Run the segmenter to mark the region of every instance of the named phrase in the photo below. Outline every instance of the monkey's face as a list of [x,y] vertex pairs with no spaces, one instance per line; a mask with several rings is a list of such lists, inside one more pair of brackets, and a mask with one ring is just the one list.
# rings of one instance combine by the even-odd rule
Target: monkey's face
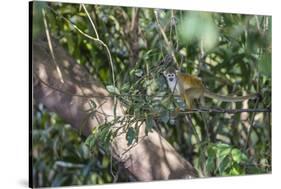
[[172,72],[171,73],[169,72],[164,72],[164,75],[167,81],[169,87],[171,91],[177,94],[179,93],[178,87],[179,89],[177,82],[176,74]]
[[175,73],[168,73],[164,72],[164,76],[165,76],[168,82],[175,82],[176,81],[176,77]]

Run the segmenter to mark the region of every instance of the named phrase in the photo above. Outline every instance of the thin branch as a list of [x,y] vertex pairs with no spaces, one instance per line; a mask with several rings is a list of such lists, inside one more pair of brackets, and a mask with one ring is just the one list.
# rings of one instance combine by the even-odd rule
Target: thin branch
[[89,14],[84,4],[82,4],[82,6],[90,21],[96,35],[96,38],[99,39],[99,36],[94,23]]
[[260,23],[257,15],[253,16],[255,17],[257,29],[260,33],[261,32]]
[[113,63],[112,58],[110,51],[108,47],[103,41],[98,38],[93,37],[88,34],[84,32],[78,27],[65,17],[58,13],[53,9],[50,6],[49,9],[55,13],[57,15],[58,15],[65,21],[72,26],[81,34],[87,38],[88,38],[94,41],[99,43],[106,49],[110,64],[112,72],[112,77],[114,88],[116,85],[115,76]]
[[[94,23],[91,18],[84,4],[82,4],[82,6],[88,17],[91,23],[96,34],[97,40],[100,41],[101,44],[105,47],[108,54],[108,55],[110,62],[112,72],[112,76],[113,86],[116,88],[115,76],[113,63],[112,58],[110,51],[108,47],[104,42],[100,40],[99,36]],[[113,107],[114,116],[116,117],[117,101],[116,96],[113,97],[114,109]]]
[[[111,98],[115,96],[118,97],[150,97],[155,98],[166,97],[168,96],[162,95],[147,95],[143,94],[137,95],[128,94],[112,95],[84,95],[74,94],[55,87],[50,85],[44,81],[35,73],[33,74],[38,78],[41,83],[50,88],[57,91],[65,94],[66,95],[79,97],[84,98]],[[230,109],[212,108],[203,108],[199,109],[193,109],[185,111],[180,111],[175,113],[178,114],[184,114],[199,113],[203,112],[210,113],[224,113],[233,114],[245,112],[271,112],[271,108],[250,109]],[[154,115],[155,115],[155,113],[151,114]]]
[[[185,117],[186,121],[192,129],[192,131],[196,139],[198,144],[201,142],[203,142],[202,135],[202,131],[201,134],[201,140],[198,133],[196,129],[194,124],[192,122],[191,116],[188,114],[187,114],[183,117]],[[199,161],[199,166],[201,170],[200,170],[204,177],[205,175],[206,177],[205,171],[205,167],[204,169],[205,165],[204,167],[206,161],[204,156],[199,156],[199,158],[203,161]],[[203,149],[199,148],[199,153],[202,154],[202,150]]]
[[[253,128],[254,119],[257,112],[255,112],[257,111],[253,112],[251,119],[250,125],[247,136],[247,140],[246,143],[245,148],[248,149],[251,141],[250,142],[251,138],[250,140],[252,130]],[[257,101],[255,105],[255,109],[257,107],[259,102]]]
[[52,44],[50,34],[48,27],[45,11],[45,9],[42,9],[43,20],[45,28],[45,30],[48,42],[49,47],[51,54],[51,56],[55,65],[57,71],[61,82],[64,83],[63,77],[60,69],[56,61],[56,59],[54,53]]
[[85,98],[95,98],[93,97],[100,98],[111,97],[113,96],[109,96],[93,95],[84,95],[74,94],[70,92],[66,91],[63,90],[56,87],[50,85],[46,82],[41,79],[37,74],[38,73],[33,72],[35,73],[33,73],[39,81],[40,82],[46,86],[56,91],[64,94],[70,96]]
[[137,139],[140,141],[136,142],[135,142],[128,147],[121,155],[123,156],[129,151],[133,148],[138,145],[143,141],[145,141],[143,140],[147,137],[146,136],[142,136],[142,137],[139,138],[141,139]]
[[228,109],[212,108],[205,108],[203,109],[193,109],[191,110],[178,112],[179,114],[183,113],[181,114],[194,113],[204,112],[211,113],[224,113],[233,114],[245,112],[271,112],[271,109],[269,108],[252,109]]
[[162,27],[159,21],[158,14],[157,10],[154,11],[154,12],[157,24],[158,24],[158,27],[163,37],[165,42],[168,47],[168,52],[169,50],[172,55],[172,57],[174,61],[177,65],[179,68],[179,65],[174,52],[171,46],[171,44],[168,39],[163,28]]
[[193,132],[196,139],[199,144],[200,142],[200,138],[193,123],[192,124],[192,120],[189,114],[186,114],[185,117],[186,121],[192,129]]
[[203,59],[204,61],[205,56],[204,45],[204,41],[202,40],[200,40],[200,48],[199,59],[199,63],[198,67],[199,67],[197,75],[198,74],[199,76],[201,69],[202,71],[202,68],[204,63]]

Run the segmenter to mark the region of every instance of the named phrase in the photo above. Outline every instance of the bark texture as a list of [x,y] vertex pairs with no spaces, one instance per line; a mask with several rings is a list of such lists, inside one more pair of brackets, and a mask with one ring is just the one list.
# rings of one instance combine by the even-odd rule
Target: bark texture
[[[103,123],[112,119],[113,111],[113,99],[108,97],[98,97],[110,95],[97,79],[91,77],[83,67],[75,62],[75,61],[56,41],[52,40],[52,43],[56,64],[53,61],[48,44],[47,40],[41,37],[33,42],[32,47],[33,81],[33,94],[35,102],[44,104],[49,110],[55,112],[79,131],[80,131],[86,136],[90,134],[92,128],[96,127]],[[176,152],[174,148],[162,137],[155,131],[149,133],[146,137],[144,131],[145,124],[142,124],[139,134],[140,140],[138,144],[133,147],[127,146],[126,134],[124,133],[115,138],[111,145],[114,158],[118,161],[122,163],[125,168],[139,181],[146,181],[172,179],[187,178],[196,177],[196,173],[192,165]],[[91,99],[96,103],[98,112],[102,112],[89,117],[86,111],[90,108],[89,101]],[[123,116],[122,105],[117,102],[117,116]],[[63,83],[58,73],[56,65],[58,66],[62,73]]]

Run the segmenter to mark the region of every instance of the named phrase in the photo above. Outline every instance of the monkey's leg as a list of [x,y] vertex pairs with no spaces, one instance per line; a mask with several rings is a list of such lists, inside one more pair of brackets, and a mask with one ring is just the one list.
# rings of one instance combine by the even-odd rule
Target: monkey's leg
[[193,107],[193,100],[196,99],[201,98],[203,94],[203,92],[201,88],[188,88],[190,89],[186,89],[184,92],[184,98],[187,105],[189,109],[192,109]]
[[184,95],[184,99],[187,109],[191,110],[193,106],[193,100],[186,92]]

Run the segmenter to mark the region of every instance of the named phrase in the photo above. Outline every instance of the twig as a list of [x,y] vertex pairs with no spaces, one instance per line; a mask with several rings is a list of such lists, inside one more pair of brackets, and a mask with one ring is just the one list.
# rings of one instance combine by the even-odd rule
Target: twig
[[73,163],[62,161],[56,161],[54,165],[55,166],[59,166],[67,168],[82,168],[86,166],[83,164]]
[[90,21],[96,35],[96,38],[99,39],[99,36],[94,23],[89,14],[84,4],[82,4],[82,6]]
[[260,25],[260,23],[257,15],[253,16],[255,17],[257,29],[260,33],[261,32]]
[[[120,97],[149,97],[156,98],[167,97],[167,95],[156,95],[136,94],[130,94],[102,95],[84,95],[74,94],[55,87],[42,80],[36,73],[34,73],[35,75],[41,83],[52,89],[62,93],[65,93],[66,95],[75,96],[83,98],[94,98],[92,97],[101,98],[110,98],[115,96]],[[244,112],[271,112],[271,108],[250,109],[231,109],[211,108],[198,108],[200,109],[195,108],[187,111],[182,111],[178,113],[192,113],[199,112],[218,113],[228,113],[232,114]],[[174,97],[181,97],[178,95],[174,95]]]
[[[114,88],[116,88],[115,76],[113,63],[112,61],[112,57],[108,47],[104,42],[100,40],[99,36],[94,23],[91,18],[84,4],[82,4],[82,6],[88,17],[92,25],[96,35],[96,39],[105,47],[108,54],[108,55],[110,62],[112,73],[112,79]],[[113,110],[114,114],[114,117],[116,117],[117,101],[116,96],[113,96],[113,100],[114,106]]]
[[203,121],[205,130],[206,131],[206,135],[208,142],[210,139],[210,135],[208,129],[209,128],[207,122],[207,118],[206,113],[200,112],[201,117]]
[[[189,114],[187,114],[184,116],[187,122],[192,129],[194,135],[197,141],[197,143],[199,143],[203,142],[202,139],[202,131],[201,134],[201,141],[200,138],[193,123],[192,124],[192,120]],[[206,159],[205,161],[204,150],[200,148],[199,149],[200,157],[199,155],[200,160],[203,160],[198,162],[200,162],[199,165],[200,168],[202,173],[203,173],[203,176],[207,176],[205,168],[204,164],[205,166]],[[203,156],[200,155],[203,153]]]
[[186,121],[192,129],[198,143],[200,142],[200,138],[197,132],[195,127],[194,126],[192,122],[192,119],[191,119],[189,114],[185,115],[185,117]]
[[199,76],[201,69],[202,71],[202,69],[204,62],[205,61],[203,61],[205,56],[204,47],[204,41],[202,40],[200,40],[200,48],[199,59],[199,63],[198,67],[199,67],[197,75],[198,74]]
[[42,10],[43,20],[45,28],[46,35],[47,37],[49,47],[51,54],[51,56],[55,65],[57,71],[61,82],[64,83],[63,77],[60,69],[56,61],[56,59],[54,53],[52,44],[50,34],[48,27],[45,11],[44,7]]
[[178,112],[179,114],[196,113],[202,112],[213,113],[224,113],[233,114],[245,112],[271,112],[271,109],[269,108],[252,109],[226,109],[210,108],[205,108],[203,109],[193,109],[191,110]]
[[121,156],[123,156],[129,151],[133,148],[140,144],[143,140],[144,142],[144,140],[146,137],[147,136],[144,136],[140,137],[140,138],[138,142],[135,142],[128,147],[124,152],[122,152]]
[[113,169],[113,153],[111,148],[110,150],[110,172],[113,177],[113,183],[116,183],[118,179],[121,168],[119,164],[118,163],[118,167],[116,173],[117,174],[114,174]]
[[[254,113],[253,111],[253,114],[251,118],[250,126],[248,131],[246,144],[245,147],[247,150],[249,148],[250,142],[251,133],[253,128],[254,119],[256,114],[256,110]],[[259,102],[257,101],[255,105],[255,109],[257,107]]]
[[177,66],[179,67],[179,65],[176,58],[175,54],[171,46],[171,44],[168,39],[163,28],[162,27],[159,21],[158,14],[157,10],[154,11],[154,12],[157,24],[158,24],[158,27],[163,37],[165,42],[168,47],[168,52],[169,50],[172,55],[172,57]]
[[75,28],[73,29],[75,29],[80,33],[87,38],[88,38],[94,41],[99,43],[106,49],[109,60],[111,66],[112,74],[112,78],[114,87],[116,86],[115,83],[116,83],[115,80],[115,76],[113,63],[112,58],[110,51],[108,47],[103,41],[98,38],[93,37],[88,34],[84,32],[78,27],[70,21],[65,17],[58,13],[53,9],[50,6],[49,9],[53,11],[56,15],[58,15],[69,24]]
[[[202,108],[200,109],[193,109],[186,111],[182,111],[174,113],[177,114],[187,114],[204,112],[209,113],[224,113],[233,114],[245,112],[271,112],[271,108],[250,109],[229,109],[209,108]],[[60,89],[50,85],[44,81],[35,73],[34,73],[41,83],[52,89],[70,96],[74,96],[84,98],[112,98],[113,96],[114,95],[84,95],[74,94]],[[139,95],[125,94],[119,94],[121,95],[116,95],[114,96],[120,97],[154,97],[152,98],[159,97],[168,97],[164,95],[147,95],[143,94]],[[155,115],[155,113],[151,114],[154,115]]]

